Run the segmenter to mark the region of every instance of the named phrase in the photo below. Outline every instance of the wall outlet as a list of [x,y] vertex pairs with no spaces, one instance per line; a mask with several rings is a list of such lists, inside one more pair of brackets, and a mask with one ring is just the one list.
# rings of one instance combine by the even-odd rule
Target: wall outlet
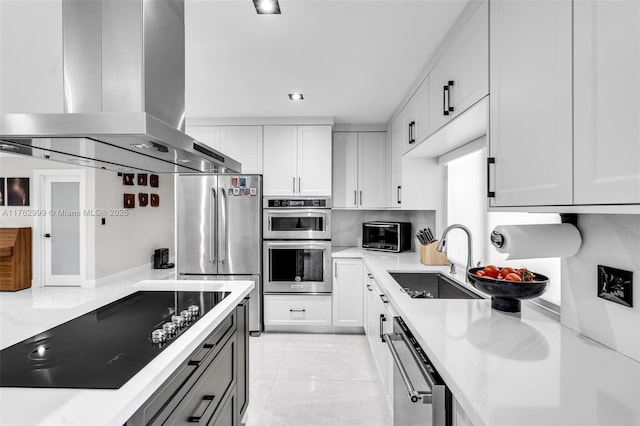
[[633,272],[602,265],[597,265],[598,281],[598,297],[629,307],[633,307],[632,280]]

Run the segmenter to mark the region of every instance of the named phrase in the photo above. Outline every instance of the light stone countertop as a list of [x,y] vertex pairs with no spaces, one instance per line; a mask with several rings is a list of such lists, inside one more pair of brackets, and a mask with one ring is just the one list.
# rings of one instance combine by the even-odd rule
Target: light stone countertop
[[140,290],[175,291],[230,291],[229,295],[191,326],[170,345],[120,388],[116,390],[88,389],[22,388],[0,388],[0,426],[27,425],[76,425],[80,426],[103,425],[122,425],[187,358],[215,328],[253,289],[253,281],[192,281],[160,280],[156,281],[144,281],[134,284],[112,285],[89,289],[62,287],[39,288],[0,294],[0,348],[4,348]]
[[410,299],[388,272],[428,272],[440,271],[466,288],[473,289],[464,280],[463,270],[450,276],[448,267],[431,267],[420,264],[417,253],[409,252],[397,254],[369,251],[358,248],[334,249],[333,258],[362,258],[398,314],[403,318],[473,424],[493,426],[590,425],[640,425],[640,363],[577,333],[523,301],[521,314],[508,314],[492,310],[489,299],[476,300]]

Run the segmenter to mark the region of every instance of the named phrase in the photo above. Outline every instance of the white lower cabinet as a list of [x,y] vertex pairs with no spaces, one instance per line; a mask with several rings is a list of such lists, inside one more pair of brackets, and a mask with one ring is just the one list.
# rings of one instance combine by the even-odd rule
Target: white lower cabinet
[[365,267],[364,285],[365,323],[365,331],[371,352],[377,367],[385,392],[389,406],[393,409],[393,361],[386,344],[383,339],[384,333],[392,333],[394,312],[370,271]]
[[363,326],[363,296],[362,289],[363,261],[359,259],[340,259],[334,261],[333,268],[333,324],[335,326],[346,326],[359,327]]
[[264,321],[265,327],[270,326],[288,326],[295,325],[330,326],[332,322],[331,295],[322,296],[316,295],[288,295],[284,294],[280,295],[275,294],[273,295],[264,295]]

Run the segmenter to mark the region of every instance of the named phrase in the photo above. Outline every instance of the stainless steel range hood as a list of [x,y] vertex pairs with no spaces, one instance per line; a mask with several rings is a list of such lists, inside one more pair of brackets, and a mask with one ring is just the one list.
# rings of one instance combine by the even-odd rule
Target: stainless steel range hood
[[[54,95],[48,111],[44,111],[37,94],[6,90],[2,91],[2,113],[0,117],[0,151],[20,154],[113,170],[140,170],[156,172],[239,172],[241,166],[238,162],[184,134],[185,105],[184,96],[185,63],[184,0],[58,0],[60,14],[46,18],[60,23],[61,33],[49,35],[41,41],[50,45],[50,51],[60,52],[60,57],[41,65],[56,70],[56,62],[60,62],[60,78],[48,79],[58,86],[43,91]],[[28,79],[35,75],[32,69],[21,70],[19,61],[7,61],[7,55],[24,50],[19,37],[3,38],[3,89],[13,85],[30,88]],[[12,6],[2,1],[3,24],[23,20],[22,25],[27,25],[33,8],[27,9],[16,2]],[[34,87],[42,86],[43,79],[34,78]]]

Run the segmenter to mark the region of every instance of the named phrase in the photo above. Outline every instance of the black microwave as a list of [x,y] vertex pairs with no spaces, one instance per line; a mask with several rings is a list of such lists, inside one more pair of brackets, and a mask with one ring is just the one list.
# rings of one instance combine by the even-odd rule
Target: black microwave
[[383,222],[378,221],[374,222],[362,222],[362,247],[366,249],[394,252],[400,252],[410,250],[411,246],[411,223],[407,222]]

